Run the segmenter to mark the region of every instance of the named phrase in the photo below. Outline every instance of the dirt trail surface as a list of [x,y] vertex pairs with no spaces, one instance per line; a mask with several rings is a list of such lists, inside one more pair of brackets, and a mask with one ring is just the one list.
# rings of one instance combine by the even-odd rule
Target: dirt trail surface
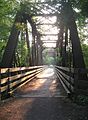
[[41,73],[42,74],[37,75],[36,79],[35,79],[24,86],[18,89],[15,93],[15,97],[7,101],[3,102],[2,103],[0,106],[0,120],[88,120],[88,106],[80,106],[73,103],[66,97],[66,94],[63,88],[60,83],[56,78],[55,74],[54,73],[54,69],[52,68],[48,68]]

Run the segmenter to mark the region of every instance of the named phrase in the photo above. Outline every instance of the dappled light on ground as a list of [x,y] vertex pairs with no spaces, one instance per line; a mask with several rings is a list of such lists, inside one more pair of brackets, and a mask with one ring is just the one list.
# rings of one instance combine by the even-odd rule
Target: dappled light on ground
[[25,97],[57,97],[66,96],[66,94],[63,88],[56,78],[55,74],[54,71],[55,73],[54,67],[48,67],[50,68],[46,68],[44,71],[37,75],[35,79],[27,84],[27,85],[24,86],[22,90],[22,88],[18,90],[17,94],[16,95],[16,96]]
[[52,68],[49,68],[45,69],[43,73],[40,73],[38,76],[37,74],[37,78],[46,78],[53,77],[54,73],[54,69]]

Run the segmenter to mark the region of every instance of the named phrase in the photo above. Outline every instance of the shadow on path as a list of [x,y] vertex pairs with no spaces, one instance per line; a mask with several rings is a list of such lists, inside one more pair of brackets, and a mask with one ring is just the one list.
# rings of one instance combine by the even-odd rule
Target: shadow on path
[[54,70],[53,68],[49,68],[37,76],[37,79],[35,79],[16,91],[16,96],[10,100],[2,103],[0,106],[0,120],[88,120],[88,106],[79,106],[71,102],[66,96],[66,94],[64,90],[59,81],[58,79],[57,81],[55,74],[54,75]]

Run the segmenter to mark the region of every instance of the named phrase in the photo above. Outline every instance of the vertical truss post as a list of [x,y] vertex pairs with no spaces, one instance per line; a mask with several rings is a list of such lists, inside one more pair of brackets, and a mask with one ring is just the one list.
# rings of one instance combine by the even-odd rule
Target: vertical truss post
[[33,38],[32,41],[32,65],[35,65],[35,37],[32,33],[33,36],[31,37]]
[[41,47],[42,44],[40,38],[41,34],[40,36],[39,32],[37,32],[37,61],[38,65],[41,65],[42,63],[42,45]]
[[64,30],[65,32],[64,42],[62,55],[62,66],[65,66],[63,67],[67,66],[67,56],[66,47],[68,43],[68,29],[66,25]]
[[1,66],[0,67],[12,67],[13,60],[16,48],[18,40],[18,38],[20,31],[17,27],[16,24],[17,26],[17,24],[22,22],[22,15],[19,11],[16,15],[14,24],[13,25],[11,31],[11,35],[10,33],[9,39],[6,46],[3,56],[1,63]]
[[30,43],[28,30],[27,24],[27,20],[26,22],[26,39],[28,52],[28,63],[30,67],[31,65],[31,58],[30,47]]
[[31,25],[32,29],[32,48],[31,52],[32,50],[31,61],[31,65],[36,65],[36,46],[35,44],[36,40],[35,42],[36,38],[36,26],[33,20],[32,21],[32,17],[28,15],[25,15],[26,18]]
[[[60,23],[60,30],[58,36],[58,44],[60,55],[61,60],[63,56],[63,54],[62,56],[63,52],[63,36],[64,30],[64,26],[61,20]],[[63,61],[62,63],[62,59],[60,64],[62,65]]]
[[[74,13],[72,8],[70,4],[71,3],[66,3],[65,5],[64,3],[63,10],[63,18],[66,25],[68,25],[68,27],[70,31],[70,36],[72,44],[73,59],[73,67],[76,68],[85,68],[85,65],[82,52],[81,46],[78,34],[77,27],[75,21]],[[66,19],[65,17],[66,15]]]

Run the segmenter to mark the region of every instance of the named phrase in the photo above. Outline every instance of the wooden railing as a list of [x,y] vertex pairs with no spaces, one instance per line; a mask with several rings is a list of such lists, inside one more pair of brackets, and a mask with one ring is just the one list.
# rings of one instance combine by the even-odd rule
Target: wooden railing
[[[81,93],[82,94],[88,95],[88,69],[83,69],[83,68],[76,68],[76,70],[75,70],[75,87],[76,89],[75,89],[75,93],[80,94]],[[80,77],[80,76],[83,76],[83,77]],[[80,80],[79,77],[80,77]],[[84,75],[86,75],[84,76]]]
[[12,91],[15,91],[18,87],[23,85],[30,81],[31,80],[36,77],[36,75],[42,71],[43,70],[43,66],[36,66],[32,67],[25,67],[11,68],[1,68],[0,71],[0,99],[4,99],[5,98],[10,96],[8,95],[12,95],[10,94],[14,92]]
[[[84,94],[88,95],[88,69],[76,68],[69,68],[65,67],[55,66],[57,76],[65,89],[68,94],[70,93],[73,94],[71,93],[80,94]],[[79,79],[79,75],[80,76],[84,75],[82,76],[86,75],[87,76],[83,78],[83,77]]]

